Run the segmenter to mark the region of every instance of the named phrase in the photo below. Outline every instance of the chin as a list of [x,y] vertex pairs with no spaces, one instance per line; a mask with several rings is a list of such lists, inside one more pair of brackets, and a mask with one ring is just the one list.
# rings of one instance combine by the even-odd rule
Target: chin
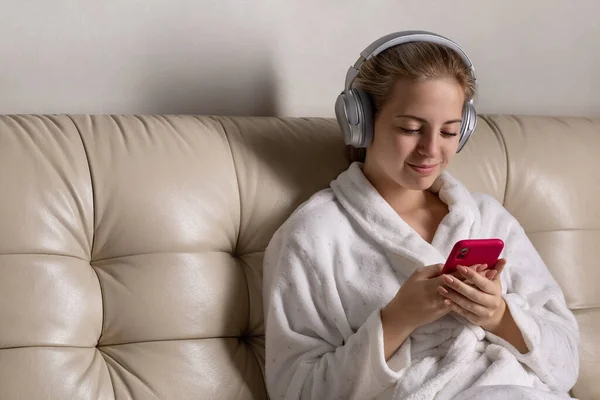
[[440,175],[440,172],[425,176],[419,176],[414,174],[410,172],[405,172],[400,174],[399,179],[396,180],[401,186],[407,189],[412,190],[418,190],[422,191],[427,190],[431,187]]

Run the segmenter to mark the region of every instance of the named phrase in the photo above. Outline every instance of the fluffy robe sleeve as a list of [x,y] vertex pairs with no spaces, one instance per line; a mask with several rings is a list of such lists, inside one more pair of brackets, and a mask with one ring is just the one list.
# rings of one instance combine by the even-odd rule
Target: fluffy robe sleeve
[[567,307],[562,290],[552,276],[545,264],[521,226],[507,211],[503,210],[505,217],[509,219],[504,256],[507,261],[507,266],[503,273],[503,296],[512,315],[523,336],[529,351],[523,355],[509,343],[492,333],[486,332],[487,339],[506,348],[522,363],[532,369],[541,380],[553,390],[565,392],[571,389],[577,380],[579,367],[578,347],[579,341],[579,329],[574,315]]
[[325,281],[329,279],[323,271],[328,267],[314,264],[327,262],[329,249],[325,248],[322,240],[311,239],[312,235],[303,236],[290,233],[293,229],[283,229],[276,233],[265,252],[264,271],[264,285],[266,336],[266,384],[271,399],[365,399],[374,397],[395,383],[402,373],[401,363],[396,362],[393,370],[384,359],[383,336],[379,309],[375,310],[363,325],[344,340],[342,321],[338,321],[339,314],[330,309],[330,300],[335,297],[334,289],[329,289]]

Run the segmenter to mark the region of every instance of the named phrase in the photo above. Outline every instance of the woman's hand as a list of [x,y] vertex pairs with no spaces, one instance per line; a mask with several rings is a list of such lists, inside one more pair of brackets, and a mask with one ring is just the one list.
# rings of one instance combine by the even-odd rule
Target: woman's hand
[[453,311],[463,316],[472,323],[481,326],[484,330],[494,331],[500,324],[506,311],[506,304],[501,296],[502,290],[500,275],[506,264],[505,260],[501,258],[496,265],[495,269],[484,271],[484,273],[477,273],[472,268],[458,267],[459,272],[472,284],[468,284],[448,275],[441,276],[442,284],[437,287],[440,294],[446,299],[445,304]]
[[[436,320],[448,313],[451,309],[450,305],[446,303],[444,297],[440,296],[438,289],[443,283],[443,276],[439,275],[444,265],[437,264],[419,268],[413,272],[409,278],[404,282],[394,298],[381,310],[381,317],[384,340],[384,351],[386,361],[416,328]],[[455,280],[464,279],[459,271],[452,274]],[[474,269],[473,275],[480,275],[486,272]]]
[[403,284],[395,296],[381,311],[381,318],[383,333],[385,359],[388,360],[396,351],[413,331],[420,326],[436,320],[450,311],[450,306],[444,302],[444,298],[437,293],[437,289],[443,282],[440,273],[444,265],[440,264],[417,268]]
[[440,273],[443,266],[439,264],[417,268],[402,285],[396,295],[386,306],[382,311],[382,323],[391,327],[402,325],[403,330],[407,329],[411,331],[421,326],[436,320],[450,311],[450,306],[444,302],[444,298],[439,296],[437,289],[443,282]]
[[[444,303],[444,298],[440,296],[437,290],[439,286],[444,284],[443,278],[440,274],[443,267],[441,263],[416,269],[402,285],[394,298],[382,311],[382,317],[388,325],[393,326],[395,321],[399,321],[404,327],[408,327],[411,331],[425,324],[435,321],[450,311],[449,304]],[[456,271],[450,275],[453,279],[461,280],[468,285],[473,285],[470,279],[460,272]],[[473,270],[472,275],[483,276],[490,271],[485,271],[483,266],[476,265],[468,268]]]

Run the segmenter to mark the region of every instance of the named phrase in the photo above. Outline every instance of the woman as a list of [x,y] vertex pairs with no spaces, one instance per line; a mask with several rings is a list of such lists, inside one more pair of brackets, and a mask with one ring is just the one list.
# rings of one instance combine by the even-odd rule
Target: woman
[[[390,35],[376,42],[365,51],[357,69],[350,69],[343,98],[335,106],[347,142],[367,149],[352,152],[359,157],[328,188],[317,193],[295,211],[273,237],[265,253],[264,282],[266,333],[266,383],[272,399],[450,399],[493,398],[564,399],[578,377],[578,327],[561,291],[517,221],[491,196],[471,193],[445,170],[475,126],[471,101],[475,93],[475,78],[467,57],[451,41],[429,33],[410,32]],[[476,265],[460,269],[455,275],[440,275],[441,267],[456,241],[471,238],[501,238],[505,243],[503,257],[494,269]],[[360,110],[351,101],[360,101]]]

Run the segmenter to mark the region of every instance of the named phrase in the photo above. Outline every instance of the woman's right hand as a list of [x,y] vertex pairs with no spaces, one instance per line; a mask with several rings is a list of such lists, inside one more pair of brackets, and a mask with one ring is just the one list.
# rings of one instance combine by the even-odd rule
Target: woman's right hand
[[382,322],[385,332],[385,327],[389,328],[391,332],[396,331],[400,332],[409,331],[408,334],[420,326],[427,324],[436,320],[448,313],[452,308],[444,302],[445,298],[439,294],[438,287],[443,284],[440,274],[443,264],[436,264],[416,269],[403,284],[395,296],[382,310]]
[[[384,336],[384,349],[386,360],[390,357],[414,330],[438,319],[451,311],[451,304],[438,292],[438,287],[444,284],[440,274],[443,267],[442,263],[418,268],[410,276],[402,285],[395,296],[381,311],[381,317]],[[484,268],[480,266],[473,266],[479,274],[485,274]],[[459,279],[464,279],[461,273],[456,272],[452,275]]]

